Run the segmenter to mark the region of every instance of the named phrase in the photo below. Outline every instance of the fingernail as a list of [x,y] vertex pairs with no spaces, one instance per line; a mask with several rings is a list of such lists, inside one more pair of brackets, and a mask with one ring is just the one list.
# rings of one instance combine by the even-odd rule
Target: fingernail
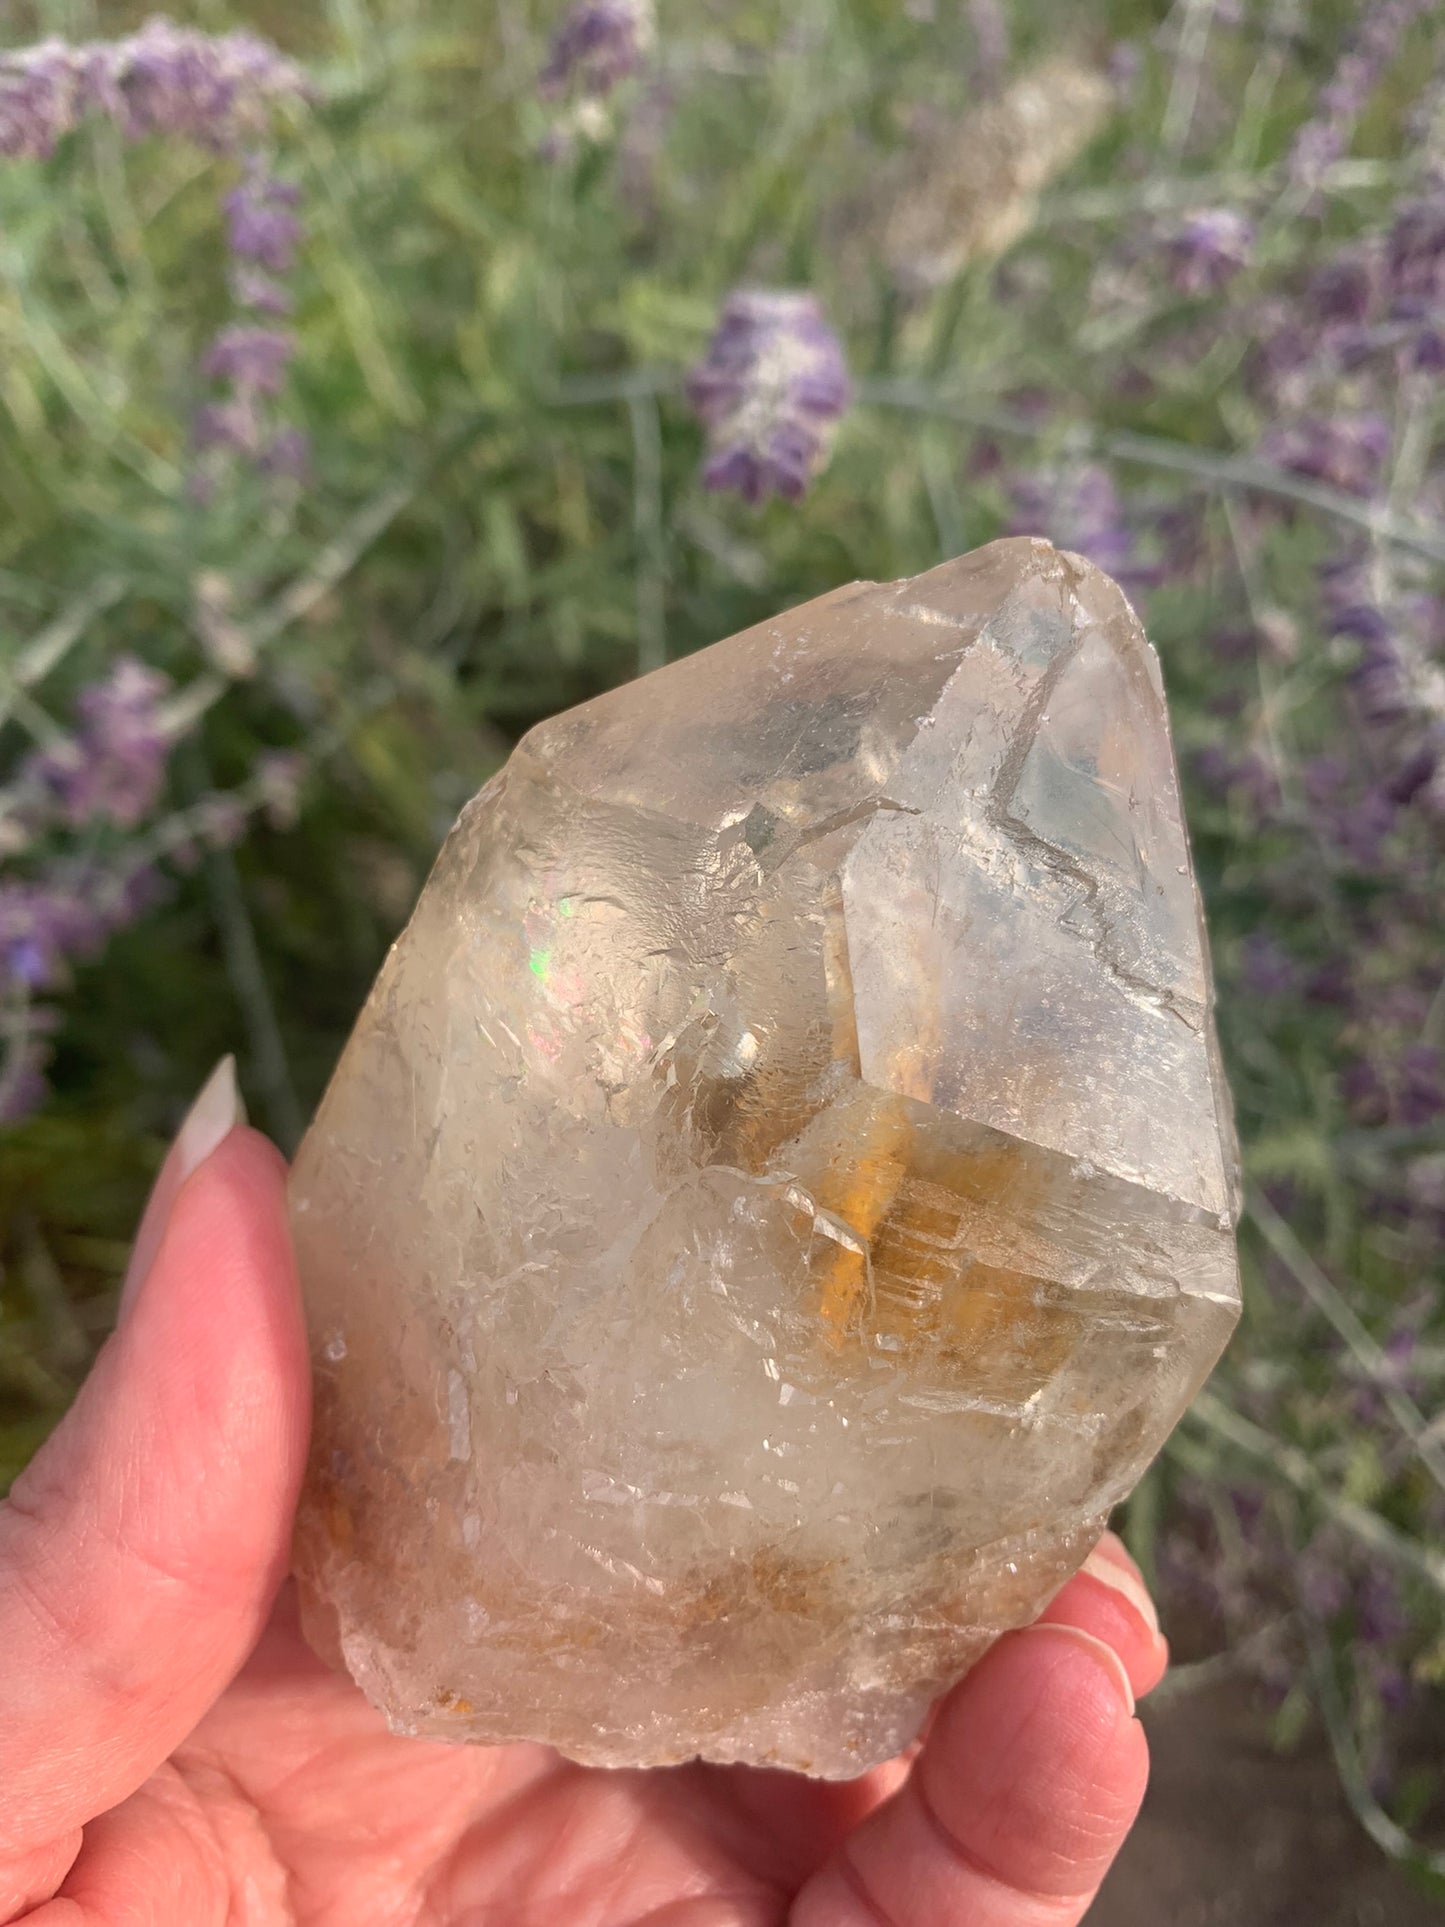
[[245,1108],[237,1085],[234,1055],[227,1054],[220,1061],[198,1095],[181,1126],[169,1156],[175,1160],[177,1188],[187,1179],[237,1125],[246,1122]]
[[1136,1702],[1127,1671],[1118,1653],[1104,1641],[1071,1625],[1041,1622],[1020,1629],[1010,1637],[1050,1635],[1068,1638],[1088,1651],[1100,1668],[1107,1672],[1131,1719],[1135,1714]]
[[1119,1594],[1133,1609],[1156,1638],[1160,1636],[1160,1626],[1154,1602],[1134,1569],[1121,1563],[1109,1555],[1102,1546],[1096,1546],[1085,1561],[1081,1570]]
[[163,1238],[174,1199],[181,1186],[238,1125],[246,1122],[245,1108],[237,1085],[234,1056],[228,1054],[218,1063],[191,1106],[167,1154],[144,1213],[131,1254],[119,1304],[118,1323],[131,1308]]

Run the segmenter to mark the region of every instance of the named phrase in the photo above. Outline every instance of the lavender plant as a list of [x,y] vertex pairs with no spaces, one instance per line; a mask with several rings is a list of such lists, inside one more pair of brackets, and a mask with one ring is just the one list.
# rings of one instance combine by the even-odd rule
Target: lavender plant
[[[200,360],[203,375],[224,389],[224,398],[196,410],[191,494],[209,500],[223,471],[215,456],[242,456],[262,471],[297,476],[305,471],[305,441],[298,430],[270,418],[294,349],[293,337],[271,322],[291,309],[286,283],[301,235],[297,188],[276,176],[262,149],[278,106],[308,103],[314,90],[299,66],[250,33],[207,36],[158,18],[124,39],[73,46],[55,39],[0,57],[0,157],[43,161],[90,119],[104,119],[128,142],[156,138],[242,159],[241,180],[222,199],[239,318],[220,329]],[[133,656],[123,655],[75,697],[75,727],[67,734],[26,697],[18,713],[40,719],[40,745],[22,761],[0,808],[6,869],[0,884],[0,1123],[22,1117],[45,1098],[44,1068],[58,1013],[37,998],[65,987],[74,962],[99,953],[108,937],[137,918],[165,887],[154,864],[96,843],[107,831],[138,829],[156,810],[185,709],[167,714],[170,678]],[[227,841],[224,812],[212,807],[205,822],[212,841]]]
[[1161,647],[1209,912],[1249,1184],[1246,1327],[1129,1515],[1184,1658],[1221,1646],[1260,1673],[1288,1728],[1311,1706],[1328,1729],[1362,1818],[1386,1850],[1417,1862],[1400,1739],[1445,1682],[1445,615],[1445,481],[1439,397],[1445,350],[1445,26],[1425,4],[1170,8],[1091,0],[1067,34],[1044,1],[822,12],[594,3],[484,16],[446,0],[427,18],[380,0],[364,36],[343,10],[282,21],[288,45],[161,22],[84,46],[22,35],[0,58],[0,639],[0,1407],[0,1474],[15,1467],[61,1406],[110,1315],[128,1231],[168,1128],[211,1060],[237,1044],[256,1113],[283,1141],[294,1133],[454,810],[538,716],[855,576],[899,576],[1011,529],[1051,533],[1123,579]]

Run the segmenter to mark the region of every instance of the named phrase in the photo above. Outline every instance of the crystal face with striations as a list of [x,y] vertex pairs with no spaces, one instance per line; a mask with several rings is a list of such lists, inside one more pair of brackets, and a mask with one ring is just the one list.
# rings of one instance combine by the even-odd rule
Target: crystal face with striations
[[1078,1563],[1214,1363],[1237,1317],[1234,1151],[1202,933],[1156,659],[1117,586],[1081,558],[1015,538],[899,583],[848,586],[538,727],[463,813],[361,1017],[293,1171],[292,1205],[316,1370],[316,1433],[296,1545],[308,1626],[400,1730],[451,1739],[542,1739],[585,1762],[754,1761],[849,1777],[906,1745],[934,1699],[1001,1630],[1030,1618]]

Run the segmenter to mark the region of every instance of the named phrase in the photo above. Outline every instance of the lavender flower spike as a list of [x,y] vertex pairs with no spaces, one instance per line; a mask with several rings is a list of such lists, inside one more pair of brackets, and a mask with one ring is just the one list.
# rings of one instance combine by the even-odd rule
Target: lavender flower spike
[[96,104],[111,112],[130,139],[154,132],[177,134],[216,149],[231,149],[264,132],[275,105],[311,100],[314,91],[304,71],[263,38],[243,31],[217,35],[180,27],[158,16],[133,35],[95,50]]
[[1137,541],[1111,471],[1100,462],[1051,465],[1031,475],[1021,476],[1013,485],[1015,510],[1009,533],[1045,534],[1059,545],[1085,555],[1128,588],[1147,586],[1153,573],[1137,559]]
[[1349,494],[1367,497],[1376,486],[1391,443],[1390,426],[1381,414],[1368,412],[1352,415],[1312,416],[1270,429],[1260,441],[1260,454],[1286,469],[1326,483]]
[[53,986],[62,975],[68,958],[92,950],[101,938],[101,924],[82,894],[68,884],[53,878],[0,884],[0,995],[8,998]]
[[118,40],[73,46],[57,38],[0,55],[0,156],[43,158],[90,112],[109,116],[130,140],[157,133],[176,135],[215,150],[232,150],[264,131],[275,105],[312,99],[313,89],[302,69],[262,38],[242,31],[215,36],[155,17],[137,33]]
[[602,100],[640,67],[655,42],[655,19],[652,0],[578,0],[558,28],[538,84],[543,98],[551,100],[573,91],[587,99]]
[[0,158],[47,158],[60,140],[75,127],[89,105],[88,62],[86,55],[60,39],[50,39],[36,45],[0,55]]
[[1347,152],[1356,124],[1390,63],[1398,54],[1404,37],[1420,18],[1432,12],[1435,0],[1378,0],[1360,10],[1360,22],[1330,81],[1321,90],[1316,113],[1299,129],[1285,165],[1291,178],[1304,188],[1315,189],[1328,168]]
[[213,379],[229,380],[237,396],[274,395],[280,392],[287,366],[295,352],[295,338],[287,332],[244,324],[234,324],[224,329],[211,345],[203,361],[203,372]]
[[1244,216],[1227,206],[1197,210],[1184,221],[1170,245],[1173,283],[1181,293],[1192,297],[1219,291],[1249,261],[1254,241],[1253,227]]
[[240,185],[227,195],[224,203],[231,254],[238,260],[255,263],[273,275],[285,275],[291,270],[302,231],[295,209],[300,197],[298,186],[271,175],[264,166],[253,158]]
[[122,828],[133,828],[149,814],[160,795],[171,745],[161,709],[171,686],[167,678],[131,656],[120,657],[108,678],[83,690],[76,703],[79,725],[75,735],[36,754],[29,775],[51,792],[72,828],[106,820]]
[[710,488],[736,491],[754,505],[771,493],[797,500],[826,460],[835,426],[852,398],[843,350],[812,294],[793,291],[738,290],[727,299],[705,357],[689,378],[688,396],[708,432],[709,452],[702,479]]

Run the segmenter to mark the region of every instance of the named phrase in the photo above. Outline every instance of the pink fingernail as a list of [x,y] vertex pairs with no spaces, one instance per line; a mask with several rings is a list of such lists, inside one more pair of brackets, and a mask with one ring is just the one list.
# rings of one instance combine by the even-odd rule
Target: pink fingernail
[[1089,1652],[1099,1666],[1108,1672],[1131,1718],[1135,1715],[1136,1702],[1127,1671],[1118,1653],[1104,1641],[1074,1626],[1043,1621],[1020,1629],[1010,1637],[1056,1635],[1070,1639]]
[[1158,1638],[1161,1631],[1154,1602],[1135,1571],[1113,1559],[1100,1547],[1095,1547],[1080,1569],[1121,1595],[1139,1616],[1152,1634]]
[[165,1232],[174,1198],[182,1185],[238,1125],[246,1122],[246,1112],[237,1086],[234,1056],[227,1054],[217,1065],[191,1106],[164,1161],[142,1219],[131,1254],[118,1308],[118,1322],[126,1316],[152,1263]]

